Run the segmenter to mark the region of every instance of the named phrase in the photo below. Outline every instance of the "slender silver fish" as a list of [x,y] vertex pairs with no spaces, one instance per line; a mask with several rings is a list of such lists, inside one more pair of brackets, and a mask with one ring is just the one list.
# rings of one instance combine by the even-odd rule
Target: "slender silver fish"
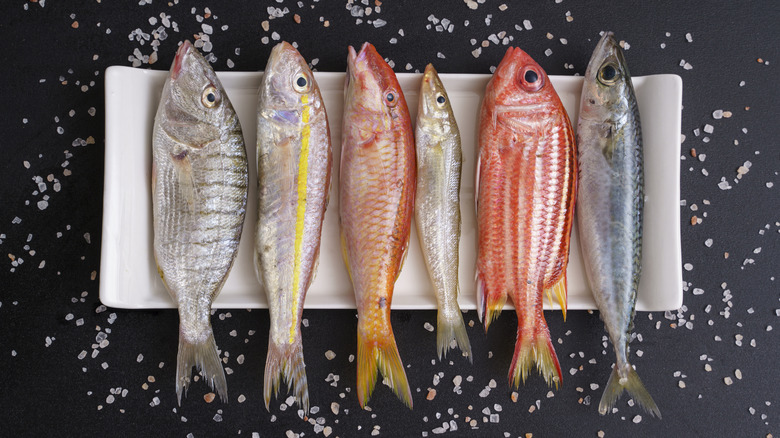
[[178,306],[180,321],[176,390],[179,402],[189,386],[192,366],[196,366],[223,402],[227,402],[227,388],[210,321],[211,304],[219,293],[230,270],[237,252],[246,210],[248,169],[246,153],[239,121],[224,89],[211,67],[189,41],[185,41],[179,48],[163,90],[155,121],[153,135],[153,205],[154,253],[158,269],[166,288]]
[[429,63],[422,78],[416,124],[417,187],[415,211],[417,231],[428,273],[434,288],[438,304],[437,329],[437,346],[439,358],[445,357],[453,338],[464,354],[472,361],[470,344],[458,302],[459,286],[458,278],[460,229],[461,225],[460,206],[460,187],[462,156],[460,133],[445,89],[433,65]]
[[259,92],[257,133],[258,181],[258,216],[255,240],[255,269],[269,300],[270,325],[269,344],[264,379],[264,399],[268,410],[272,392],[277,395],[282,375],[300,407],[308,414],[309,399],[302,345],[300,325],[306,293],[315,274],[319,255],[322,224],[327,205],[330,185],[332,154],[327,116],[320,90],[305,60],[292,45],[282,42],[275,46],[268,60]]
[[624,390],[650,414],[660,417],[661,413],[628,360],[630,334],[633,328],[633,321],[641,268],[642,244],[642,224],[644,200],[643,154],[640,118],[631,78],[623,54],[612,33],[604,33],[593,54],[585,74],[578,124],[579,176],[579,190],[577,210],[579,233],[588,279],[603,320],[616,354],[616,362],[599,405],[599,411],[602,415],[612,409]]

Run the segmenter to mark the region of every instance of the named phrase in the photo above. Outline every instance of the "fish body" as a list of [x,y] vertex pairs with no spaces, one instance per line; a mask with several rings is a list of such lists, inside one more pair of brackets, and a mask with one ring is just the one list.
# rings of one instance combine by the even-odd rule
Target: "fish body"
[[426,68],[421,84],[415,132],[417,172],[417,188],[415,200],[415,217],[418,235],[428,273],[436,295],[438,306],[437,329],[437,347],[439,358],[446,354],[453,338],[462,351],[471,360],[471,348],[458,302],[459,286],[458,278],[460,229],[461,225],[460,202],[460,189],[462,158],[460,132],[445,89],[435,69],[430,63]]
[[258,187],[258,217],[256,225],[254,258],[257,276],[263,285],[269,302],[270,325],[269,344],[264,379],[264,399],[268,409],[272,392],[277,394],[282,375],[300,407],[308,414],[309,398],[303,355],[300,324],[306,293],[314,277],[319,256],[322,225],[328,202],[331,172],[332,152],[327,114],[319,88],[305,60],[291,44],[283,42],[274,47],[268,60],[259,91],[257,127]]
[[604,415],[612,407],[625,389],[647,412],[660,417],[660,412],[628,361],[629,344],[641,271],[642,225],[644,198],[643,155],[640,116],[629,72],[623,54],[612,33],[604,33],[592,56],[585,75],[578,124],[579,171],[578,227],[587,276],[602,318],[616,354],[616,363],[599,405],[599,412]]
[[208,63],[189,42],[185,41],[179,48],[168,78],[164,86],[153,129],[153,200],[154,254],[158,269],[166,288],[177,305],[180,319],[176,390],[179,402],[189,386],[192,366],[196,366],[223,401],[227,402],[227,388],[210,321],[211,304],[219,293],[230,270],[237,252],[246,209],[248,169],[246,153],[239,121],[223,87]]
[[340,168],[339,209],[341,241],[344,259],[355,293],[358,315],[357,393],[361,407],[365,406],[375,386],[378,368],[399,398],[408,406],[412,406],[411,392],[391,328],[390,313],[394,284],[400,272],[408,247],[415,197],[415,156],[413,132],[406,102],[394,73],[371,44],[365,43],[358,54],[349,47]]
[[566,270],[568,262],[570,233],[573,219],[576,190],[576,151],[573,133],[567,114],[546,74],[534,60],[519,48],[510,48],[487,86],[480,113],[479,152],[476,193],[477,197],[478,245],[477,265],[478,311],[487,331],[490,322],[498,316],[507,296],[511,297],[517,312],[518,330],[514,356],[509,375],[514,386],[525,380],[534,362],[549,386],[562,380],[560,368],[543,314],[543,293],[555,291],[565,317],[566,301]]

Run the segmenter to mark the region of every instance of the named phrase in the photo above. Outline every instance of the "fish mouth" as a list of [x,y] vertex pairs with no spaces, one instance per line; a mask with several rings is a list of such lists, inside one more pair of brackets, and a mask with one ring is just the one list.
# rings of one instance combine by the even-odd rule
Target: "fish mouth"
[[433,86],[434,84],[434,76],[438,73],[430,62],[426,67],[423,76],[423,81],[429,86]]
[[189,40],[185,40],[179,47],[176,54],[171,70],[170,75],[171,80],[176,80],[181,72],[184,57],[188,54],[192,47],[192,45]]
[[385,70],[389,68],[382,57],[378,53],[373,45],[368,42],[364,42],[360,50],[357,54],[353,46],[349,46],[348,51],[348,65],[345,85],[348,85],[350,80],[358,80],[359,77],[366,77],[361,73],[369,72],[370,75],[377,78],[381,78]]
[[[361,64],[365,64],[366,67],[372,70],[376,71],[384,62],[383,58],[378,53],[373,45],[366,41],[361,47],[360,51],[357,54],[354,59],[354,63],[356,67]],[[350,47],[353,53],[355,50]]]
[[604,33],[596,47],[593,58],[599,58],[603,59],[615,53],[618,46],[618,44],[615,39],[613,32],[609,31]]
[[510,47],[507,51],[506,57],[518,58],[524,61],[531,59],[530,55],[519,47]]
[[289,43],[285,41],[283,41],[274,46],[268,59],[265,71],[274,70],[276,65],[283,59],[287,56],[292,56],[297,54],[297,50]]
[[[434,111],[431,99],[425,98],[437,89],[435,78],[438,73],[430,62],[426,67],[423,75],[418,107],[418,114],[427,116]],[[433,99],[435,99],[434,95]]]
[[357,55],[355,50],[353,46],[349,46],[348,48],[347,65],[347,69],[345,81],[345,85],[344,89],[346,90],[348,85],[349,85],[350,79],[356,75],[356,61]]
[[364,42],[358,54],[358,56],[368,56],[367,54],[371,52],[372,51],[377,54],[375,47],[371,44],[368,42]]

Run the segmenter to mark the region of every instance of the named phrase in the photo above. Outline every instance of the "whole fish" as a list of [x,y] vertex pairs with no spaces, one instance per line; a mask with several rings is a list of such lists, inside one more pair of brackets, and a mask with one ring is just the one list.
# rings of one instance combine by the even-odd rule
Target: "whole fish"
[[630,75],[621,49],[612,33],[608,32],[603,35],[592,56],[585,74],[578,125],[579,162],[580,170],[579,178],[578,221],[580,239],[587,275],[593,294],[616,354],[617,360],[599,405],[599,411],[602,415],[612,408],[624,390],[651,415],[661,416],[658,408],[628,361],[629,345],[641,268],[643,204],[644,199],[643,155],[640,117]]
[[515,386],[525,380],[534,362],[549,385],[558,385],[561,379],[560,367],[543,314],[543,294],[554,290],[565,316],[566,302],[566,272],[576,190],[576,153],[572,128],[567,114],[545,72],[531,57],[519,48],[510,48],[493,75],[487,87],[480,112],[479,157],[477,172],[477,220],[478,224],[477,295],[479,315],[487,330],[490,322],[498,316],[509,294],[517,311],[518,329],[514,357],[508,375]]
[[417,166],[417,189],[415,203],[415,213],[418,235],[429,276],[434,287],[438,305],[437,330],[437,346],[439,359],[449,351],[450,342],[454,339],[461,350],[472,360],[470,344],[458,302],[459,286],[458,278],[460,229],[461,225],[460,206],[460,187],[462,156],[460,133],[445,89],[434,67],[428,63],[421,83],[415,133]]
[[269,303],[270,323],[269,344],[264,379],[264,397],[267,410],[272,392],[277,395],[282,375],[300,407],[308,414],[309,398],[303,355],[300,325],[306,293],[314,277],[319,256],[321,233],[330,184],[332,153],[327,115],[319,88],[305,60],[291,44],[283,41],[274,47],[268,60],[259,91],[257,137],[258,179],[258,216],[256,227],[254,260],[257,275],[264,287]]
[[179,48],[163,90],[153,129],[153,169],[152,173],[154,253],[158,269],[166,288],[178,306],[180,321],[176,390],[179,402],[190,383],[191,368],[195,365],[223,401],[227,402],[227,388],[210,321],[211,304],[219,293],[230,270],[237,252],[246,210],[248,175],[247,158],[239,120],[218,78],[208,63],[189,41],[184,41]]
[[393,71],[371,44],[365,43],[356,55],[354,48],[349,47],[340,169],[340,224],[343,255],[355,293],[358,312],[357,394],[361,407],[365,406],[376,384],[378,367],[396,394],[408,407],[412,406],[411,392],[391,327],[390,309],[395,281],[399,274],[408,248],[415,193],[415,157],[413,133],[406,101]]

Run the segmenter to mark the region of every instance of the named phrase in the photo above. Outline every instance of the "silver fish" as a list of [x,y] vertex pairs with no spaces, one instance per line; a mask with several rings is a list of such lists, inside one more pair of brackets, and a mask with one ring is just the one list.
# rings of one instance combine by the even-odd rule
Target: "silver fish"
[[445,89],[434,67],[429,63],[422,78],[416,124],[417,189],[416,195],[415,216],[418,235],[428,273],[434,288],[438,304],[437,329],[437,346],[439,359],[448,352],[451,340],[455,339],[459,348],[472,360],[470,344],[458,302],[459,286],[458,278],[460,229],[461,225],[460,206],[460,187],[462,156],[460,133]]
[[616,354],[616,362],[599,405],[599,411],[602,415],[611,410],[624,390],[650,414],[660,417],[660,411],[628,361],[629,345],[641,268],[642,244],[642,224],[644,201],[643,155],[640,117],[631,79],[623,54],[612,33],[608,32],[602,37],[593,54],[585,74],[578,124],[579,174],[579,196],[577,202],[577,213],[580,239],[588,279],[603,320]]
[[248,170],[246,152],[238,118],[218,78],[208,63],[189,41],[184,41],[179,48],[163,90],[153,129],[153,169],[152,174],[154,245],[154,254],[158,269],[166,288],[178,306],[180,321],[176,389],[179,402],[189,386],[192,366],[196,366],[223,402],[227,402],[226,380],[217,349],[210,321],[211,304],[219,293],[230,270],[237,252],[243,224],[247,199]]
[[322,225],[328,202],[331,172],[332,152],[327,114],[319,88],[305,60],[292,45],[282,42],[274,47],[267,63],[259,93],[257,128],[258,186],[258,215],[255,240],[255,267],[258,278],[264,286],[269,303],[270,323],[269,344],[264,379],[264,397],[267,410],[273,392],[277,395],[282,375],[299,405],[308,415],[309,399],[302,345],[300,325],[306,293],[315,275],[319,254]]

